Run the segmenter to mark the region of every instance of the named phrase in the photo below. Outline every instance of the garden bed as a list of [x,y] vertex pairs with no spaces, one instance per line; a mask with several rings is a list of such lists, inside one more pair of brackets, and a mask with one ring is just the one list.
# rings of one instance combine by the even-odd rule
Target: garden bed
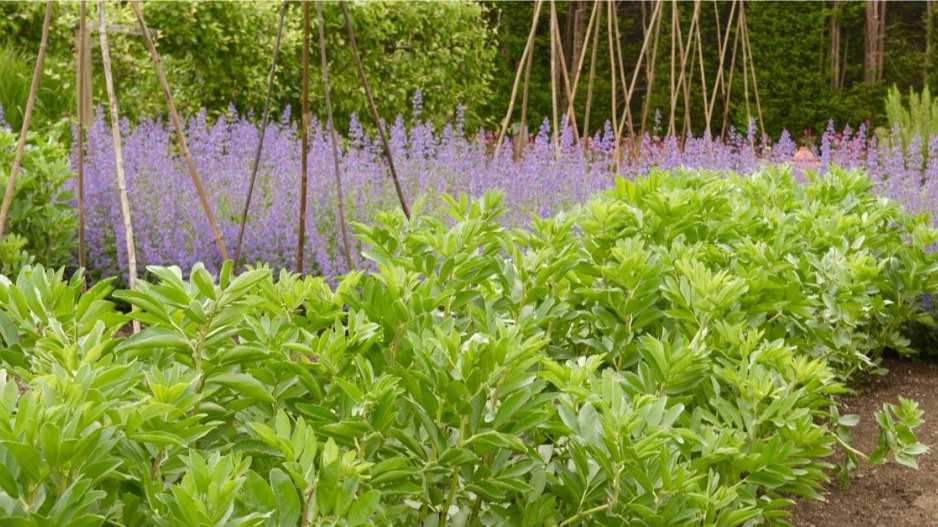
[[[793,508],[791,522],[795,527],[808,527],[889,525],[894,527],[938,525],[938,460],[934,453],[918,458],[919,470],[910,470],[894,463],[872,466],[864,462],[852,476],[850,488],[842,489],[838,481],[833,481],[825,493],[826,502],[816,501],[801,501]],[[925,424],[917,429],[918,440],[935,450],[938,439],[938,365],[930,363],[916,363],[891,359],[884,364],[890,371],[887,376],[866,378],[858,387],[859,395],[842,399],[843,413],[853,413],[860,416],[860,422],[852,431],[852,445],[862,451],[870,451],[876,447],[878,432],[873,415],[885,403],[895,403],[900,396],[917,400],[925,413]]]

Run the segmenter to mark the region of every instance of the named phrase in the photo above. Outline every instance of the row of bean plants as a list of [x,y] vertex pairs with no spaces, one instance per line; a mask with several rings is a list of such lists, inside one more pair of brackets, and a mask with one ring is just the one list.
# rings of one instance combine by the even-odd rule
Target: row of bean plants
[[[782,169],[745,175],[658,171],[632,182],[623,179],[582,205],[518,231],[503,225],[503,196],[443,198],[445,215],[424,213],[420,202],[411,220],[392,212],[356,229],[375,270],[350,272],[335,281],[260,267],[236,273],[228,262],[214,275],[204,268],[153,267],[138,291],[113,291],[107,279],[82,292],[82,277],[33,265],[0,284],[0,526],[109,526],[511,525],[785,525],[786,509],[797,496],[816,497],[823,484],[867,460],[912,465],[927,450],[913,435],[923,416],[914,401],[896,400],[878,412],[879,448],[863,453],[849,446],[850,429],[859,418],[839,413],[837,399],[859,373],[878,371],[883,352],[913,353],[905,336],[913,324],[933,324],[920,299],[938,286],[937,257],[928,250],[938,239],[928,220],[872,193],[874,182],[861,173],[836,170],[802,184]],[[116,300],[133,306],[127,314],[115,308]],[[847,453],[835,467],[835,448]],[[143,329],[129,336],[131,320]]]

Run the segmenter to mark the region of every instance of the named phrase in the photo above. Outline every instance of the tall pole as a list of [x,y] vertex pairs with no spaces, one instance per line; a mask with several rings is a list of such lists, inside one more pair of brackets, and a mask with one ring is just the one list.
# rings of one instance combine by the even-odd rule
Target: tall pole
[[309,1],[305,0],[303,4],[303,36],[302,65],[302,98],[301,103],[302,107],[301,128],[301,169],[300,202],[297,254],[297,273],[303,274],[304,270],[305,235],[307,210],[308,162],[308,130],[310,117],[309,112],[309,58],[310,36],[310,16]]
[[530,60],[535,39],[539,16],[542,4],[542,0],[535,0],[532,22],[525,48],[522,54],[522,57],[515,77],[509,102],[509,106],[496,142],[495,149],[496,157],[506,134],[510,121],[523,69],[525,68],[526,61]]
[[[137,268],[134,239],[130,207],[126,187],[122,150],[122,142],[117,99],[116,98],[110,60],[104,0],[99,0],[97,5],[99,22],[99,35],[103,67],[108,98],[112,137],[114,151],[115,171],[124,229],[128,263],[128,282],[131,290],[136,290]],[[133,333],[140,332],[140,321],[133,320]]]
[[156,73],[164,95],[169,113],[175,129],[180,148],[187,164],[190,176],[193,181],[203,209],[210,224],[222,259],[227,261],[227,254],[222,237],[217,225],[200,177],[189,150],[182,125],[176,109],[161,61],[156,49],[140,8],[138,0],[131,0],[131,6],[142,31],[144,40],[152,59]]
[[289,3],[285,0],[281,7],[271,66],[268,81],[266,99],[259,137],[259,141],[255,153],[247,196],[241,218],[235,252],[234,262],[235,268],[240,261],[243,237],[259,166],[266,130],[268,126],[272,93],[284,24],[286,10]]
[[88,51],[86,44],[86,15],[87,9],[86,0],[81,0],[80,6],[78,44],[77,49],[77,68],[78,76],[77,96],[78,100],[77,109],[78,120],[77,127],[77,204],[78,226],[78,266],[83,269],[86,267],[85,254],[84,215],[84,182],[85,116],[86,77],[90,74],[86,69],[86,59],[85,55]]
[[[658,0],[653,11],[648,24],[648,28],[639,56],[638,61],[635,67],[627,92],[626,110],[630,108],[632,95],[633,96],[639,73],[641,69],[644,57],[648,54],[649,39],[651,38],[652,28],[660,25],[660,21],[664,0]],[[634,137],[634,130],[631,125],[631,114],[624,114],[623,119],[628,118],[630,121],[630,136]],[[619,57],[621,64],[621,47]],[[651,59],[647,62],[651,63]]]
[[654,31],[653,44],[646,73],[647,79],[647,87],[642,109],[642,119],[640,135],[644,136],[646,129],[646,125],[654,86],[655,74],[655,68],[657,64],[657,54],[660,37],[661,22],[663,18],[663,5],[666,0],[658,0],[661,12],[654,26]]
[[553,119],[552,124],[552,138],[555,150],[555,156],[559,156],[558,108],[557,93],[557,59],[556,61],[557,41],[555,27],[556,15],[555,0],[550,0],[550,43],[551,47],[550,52],[551,90],[552,114]]
[[317,0],[317,20],[319,32],[319,42],[321,61],[321,69],[327,113],[327,125],[331,140],[334,165],[334,173],[337,191],[338,212],[345,258],[348,271],[354,270],[351,246],[348,235],[347,223],[344,205],[344,198],[342,181],[340,169],[340,161],[338,147],[338,136],[335,130],[331,100],[325,40],[324,23],[322,13],[322,0]]
[[709,109],[706,116],[706,131],[710,133],[713,110],[718,92],[726,93],[726,84],[723,80],[724,72],[724,65],[727,48],[729,41],[729,34],[737,5],[737,1],[733,0],[731,3],[731,8],[729,18],[727,25],[725,38],[720,36],[721,30],[719,26],[719,13],[717,10],[717,31],[720,49],[720,58],[716,77],[713,89],[709,103]]
[[614,155],[615,163],[615,171],[618,172],[619,168],[620,154],[620,139],[617,114],[617,87],[616,83],[617,77],[614,42],[613,16],[616,16],[614,8],[613,0],[609,0],[607,4],[607,30],[609,53],[611,69],[611,107],[612,121],[615,143]]
[[590,63],[590,70],[588,79],[587,96],[583,128],[582,136],[588,145],[589,141],[589,127],[590,113],[593,95],[597,54],[599,46],[599,39],[601,28],[602,11],[597,9],[597,22],[594,30]]
[[384,128],[379,117],[372,93],[366,77],[361,59],[358,50],[346,1],[340,0],[340,6],[343,16],[346,30],[358,74],[367,98],[372,116],[378,131],[396,192],[403,212],[406,218],[410,219],[410,211],[403,193]]

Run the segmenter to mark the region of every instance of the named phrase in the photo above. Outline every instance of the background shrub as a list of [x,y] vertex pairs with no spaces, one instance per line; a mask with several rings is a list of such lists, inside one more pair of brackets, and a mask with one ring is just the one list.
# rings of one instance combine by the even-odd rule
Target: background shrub
[[[67,188],[73,175],[69,166],[67,151],[52,137],[35,134],[29,135],[20,173],[17,179],[5,234],[0,250],[0,273],[14,273],[22,265],[36,261],[50,266],[65,266],[72,263],[72,250],[76,245],[77,222],[71,191]],[[19,134],[11,131],[0,124],[0,185],[0,198],[4,195],[14,157]]]

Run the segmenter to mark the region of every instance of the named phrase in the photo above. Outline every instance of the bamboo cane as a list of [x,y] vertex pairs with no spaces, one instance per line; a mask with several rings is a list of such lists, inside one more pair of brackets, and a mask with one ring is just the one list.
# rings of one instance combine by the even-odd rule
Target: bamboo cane
[[[626,93],[626,106],[622,119],[629,119],[629,133],[634,145],[634,129],[631,123],[632,117],[630,111],[631,102],[639,72],[641,69],[644,58],[647,53],[649,40],[646,35],[641,49],[639,53],[639,57],[633,72],[632,78]],[[656,5],[649,23],[649,28],[655,24],[656,20],[660,23],[661,8],[664,1],[659,1]],[[621,43],[618,52],[620,67],[622,66]],[[616,23],[617,40],[618,38],[618,24]],[[621,136],[622,122],[619,124]]]
[[[675,18],[674,27],[676,32],[678,48],[678,55],[680,59],[680,74],[677,84],[677,90],[682,92],[684,96],[684,125],[685,133],[689,126],[690,93],[686,81],[686,77],[687,59],[690,54],[690,49],[694,33],[694,29],[698,22],[700,2],[699,0],[695,0],[695,6],[692,20],[688,35],[687,46],[684,45],[679,18]],[[671,124],[673,125],[675,117],[677,102],[676,94],[672,93],[671,120]],[[673,13],[677,15],[676,3]]]
[[552,124],[552,139],[555,150],[555,156],[559,157],[560,153],[558,124],[558,112],[556,83],[557,75],[556,50],[557,42],[554,24],[556,17],[555,4],[554,0],[550,0],[550,43],[551,47],[550,52],[551,90],[552,114],[553,119]]
[[759,94],[756,71],[752,54],[752,49],[751,42],[749,38],[748,28],[748,24],[743,5],[740,12],[744,32],[745,44],[748,49],[748,55],[750,66],[750,70],[752,77],[754,95],[756,104],[757,114],[759,120],[762,139],[764,143],[766,135],[762,109]]
[[309,0],[304,0],[303,5],[303,34],[302,67],[302,96],[301,104],[302,108],[301,129],[301,168],[300,205],[297,250],[297,273],[304,273],[304,268],[306,219],[307,207],[308,163],[308,151],[309,146],[308,131],[310,118],[309,111],[309,58],[310,36],[310,19]]
[[76,52],[77,56],[78,83],[77,90],[77,113],[78,117],[77,130],[77,205],[78,227],[78,266],[83,269],[86,267],[85,252],[84,219],[84,167],[85,133],[85,101],[86,77],[89,73],[86,69],[86,42],[86,23],[87,7],[86,0],[81,0],[80,7],[78,45]]
[[615,143],[614,155],[615,163],[615,170],[617,173],[619,169],[620,151],[620,137],[618,131],[618,122],[617,113],[618,109],[617,102],[617,87],[616,83],[617,75],[614,48],[614,38],[613,23],[612,19],[615,15],[613,8],[613,0],[607,1],[607,29],[609,53],[611,70],[611,114]]
[[670,105],[668,135],[670,136],[675,134],[675,115],[677,102],[676,95],[676,79],[675,75],[677,47],[676,42],[677,36],[676,29],[679,25],[679,18],[678,13],[677,0],[672,0],[671,38],[670,75],[669,81],[670,83]]
[[[715,106],[718,91],[726,95],[726,84],[722,82],[724,74],[724,65],[726,52],[729,41],[729,33],[732,25],[731,23],[736,9],[737,1],[731,2],[730,21],[727,25],[725,38],[721,38],[720,50],[721,48],[718,70],[709,104],[709,112],[706,116],[706,130],[710,133],[713,110]],[[717,27],[718,37],[720,32],[719,19],[717,15]]]
[[[102,62],[109,105],[117,187],[121,208],[128,262],[128,279],[130,290],[136,290],[137,266],[131,214],[127,192],[122,151],[122,142],[117,98],[115,92],[110,60],[104,0],[99,0],[97,5],[100,30],[99,34]],[[132,325],[134,335],[140,331],[140,324],[138,320],[134,320]]]
[[280,48],[287,6],[288,2],[284,0],[281,7],[271,66],[268,81],[266,97],[260,132],[251,172],[248,191],[240,222],[234,258],[234,264],[236,268],[240,261],[244,233],[254,189],[267,127],[268,127],[272,93]]
[[559,28],[559,24],[556,15],[556,10],[552,10],[552,23],[553,29],[556,35],[557,50],[560,62],[559,67],[563,81],[567,103],[567,112],[565,116],[563,126],[566,126],[567,122],[571,123],[575,142],[578,144],[580,140],[577,121],[576,120],[574,106],[574,92],[572,92],[570,81],[567,71],[567,65],[561,41],[561,36]]
[[153,61],[155,70],[164,95],[169,113],[175,129],[180,148],[187,164],[189,172],[202,206],[212,230],[222,259],[227,261],[227,254],[221,234],[217,224],[200,177],[188,147],[183,128],[175,106],[174,102],[162,64],[145,21],[139,5],[139,0],[131,0],[131,5],[143,35],[144,41]]
[[406,218],[410,219],[410,211],[403,193],[395,167],[392,155],[385,131],[379,117],[372,93],[365,74],[358,50],[346,1],[340,0],[340,6],[343,16],[346,30],[358,74],[366,95],[371,113],[379,134],[395,188],[401,207]]
[[52,0],[47,0],[42,32],[40,46],[28,96],[26,108],[24,112],[22,125],[13,163],[0,210],[0,243],[2,243],[3,236],[11,205],[17,177],[20,170],[25,148],[29,126],[36,98],[44,60],[46,53],[53,6]]
[[740,9],[740,14],[738,22],[738,30],[740,37],[743,57],[742,58],[742,67],[744,91],[744,96],[746,111],[747,122],[746,123],[747,129],[752,121],[752,117],[749,94],[749,74],[748,67],[747,48],[745,38],[745,33],[743,23],[743,9]]
[[[708,95],[708,89],[706,79],[705,64],[703,52],[703,47],[701,31],[701,27],[699,22],[696,29],[696,42],[698,53],[700,72],[702,95],[702,100],[705,116],[709,116],[710,112],[708,105],[709,98]],[[706,131],[709,135],[709,120],[706,125]]]
[[533,57],[527,57],[525,69],[524,83],[522,93],[521,123],[520,138],[516,152],[516,161],[521,157],[528,141],[528,130],[527,115],[529,96],[530,77],[533,61]]
[[[693,74],[692,76],[693,68],[691,67],[684,79],[683,87],[685,103],[684,106],[684,125],[680,141],[681,148],[683,148],[687,137],[691,130],[691,114],[692,110],[690,94],[692,90]],[[695,46],[696,42],[693,38],[693,31],[688,34],[690,45],[686,51],[686,57],[692,57],[695,51]]]
[[355,268],[352,257],[352,250],[348,235],[347,223],[344,205],[344,197],[340,166],[340,161],[338,147],[339,138],[335,130],[331,100],[325,40],[324,22],[322,14],[322,0],[317,0],[317,21],[319,32],[319,42],[321,61],[321,70],[324,92],[324,96],[327,113],[327,125],[331,140],[334,165],[334,173],[337,191],[338,211],[341,233],[347,267],[350,272]]
[[[726,130],[727,130],[728,115],[732,91],[733,79],[735,68],[739,39],[739,34],[738,30],[733,32],[733,51],[731,59],[729,77],[726,84],[727,88],[725,97],[724,98],[724,105],[723,120],[721,132],[721,138],[725,139]],[[727,31],[732,25],[732,20],[730,20],[727,26]]]
[[[588,81],[587,98],[584,119],[584,128],[581,137],[585,138],[588,143],[589,135],[589,120],[593,94],[597,56],[599,45],[599,38],[601,30],[601,25],[602,11],[598,11],[597,16],[597,22],[594,30],[592,48],[590,63],[590,71]],[[600,5],[597,1],[594,7]]]
[[717,49],[723,49],[723,43],[722,32],[720,23],[719,8],[719,0],[713,0],[713,2],[715,17],[716,34],[717,42]]
[[[634,143],[634,129],[632,123],[632,118],[630,109],[631,95],[627,81],[622,53],[621,38],[618,22],[618,16],[614,9],[616,15],[613,19],[613,25],[615,36],[615,47],[616,53],[614,58],[618,61],[618,65],[619,81],[622,88],[624,105],[623,116],[619,121],[618,136],[622,137],[622,130],[623,126],[627,125],[630,142]],[[636,69],[641,67],[637,64]],[[641,54],[638,59],[641,60]]]
[[[583,47],[578,60],[572,86],[572,90],[568,89],[571,93],[568,94],[568,109],[567,113],[569,121],[572,123],[575,137],[578,143],[582,139],[577,128],[575,106],[575,102],[579,84],[588,46],[585,44],[588,43],[589,36],[592,32],[594,23],[597,16],[599,2],[594,2],[590,17],[586,31],[586,41]],[[560,46],[562,64],[566,64],[563,52]],[[569,78],[564,80],[569,83]],[[530,62],[527,68],[530,69]]]
[[[581,73],[585,62],[586,54],[588,47],[585,41],[576,67],[576,72],[573,83],[573,95],[575,99],[577,93],[578,87],[581,77]],[[587,40],[593,29],[595,20],[597,18],[599,2],[594,2],[589,21],[587,27],[585,40]]]
[[526,45],[515,77],[509,102],[509,106],[495,145],[495,158],[497,156],[507,131],[514,105],[520,80],[525,63],[529,58],[533,52],[533,46],[535,38],[539,15],[542,4],[542,0],[535,0],[535,4],[531,27]]
[[665,0],[659,0],[661,7],[661,14],[658,18],[655,27],[654,39],[649,66],[647,73],[647,87],[642,112],[642,122],[640,135],[644,136],[647,128],[647,120],[650,107],[650,102],[654,87],[655,74],[655,70],[657,63],[657,53],[660,40],[660,35],[661,23],[663,19],[663,5]]

